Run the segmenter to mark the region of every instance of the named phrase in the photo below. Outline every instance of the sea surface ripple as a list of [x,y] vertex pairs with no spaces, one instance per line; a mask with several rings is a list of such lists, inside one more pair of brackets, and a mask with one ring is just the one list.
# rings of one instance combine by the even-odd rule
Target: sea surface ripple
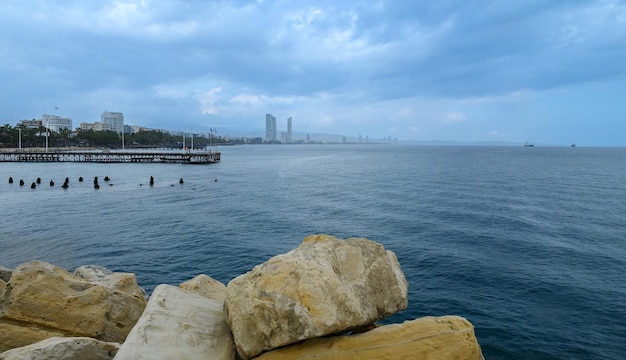
[[[136,272],[140,285],[150,291],[161,282],[176,285],[202,273],[225,283],[271,257],[294,249],[309,234],[326,233],[341,237],[368,237],[396,253],[409,283],[409,308],[384,322],[399,322],[421,316],[459,314],[472,322],[486,359],[623,359],[626,355],[626,225],[626,149],[596,148],[433,147],[359,144],[353,145],[269,145],[222,147],[222,162],[214,165],[46,163],[0,163],[0,264],[9,268],[37,258],[71,270],[83,264],[98,264],[115,271]],[[29,185],[39,176],[43,182],[34,190]],[[67,176],[71,180],[68,190],[59,187]],[[100,190],[93,189],[93,177],[99,176]],[[155,177],[155,186],[148,186],[150,175]],[[19,187],[19,179],[24,179],[27,185]]]

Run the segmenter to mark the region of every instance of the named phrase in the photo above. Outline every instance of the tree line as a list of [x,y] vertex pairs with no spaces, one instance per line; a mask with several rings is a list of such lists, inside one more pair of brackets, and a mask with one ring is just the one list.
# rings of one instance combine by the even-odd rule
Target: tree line
[[[99,147],[122,148],[122,134],[112,131],[79,130],[73,134],[68,128],[57,131],[48,130],[48,147],[67,147],[71,146],[84,147]],[[15,127],[6,124],[0,128],[0,147],[7,148],[17,148],[19,144],[21,131],[21,144],[22,148],[35,147],[46,147],[46,129],[43,125],[37,128]],[[174,135],[155,130],[150,130],[129,134],[124,134],[124,148],[141,147],[169,147],[174,148],[181,147],[183,143],[183,135]],[[210,138],[204,137],[193,137],[194,148],[226,143],[220,138],[214,136]],[[186,146],[191,147],[191,137],[186,136],[185,142]]]

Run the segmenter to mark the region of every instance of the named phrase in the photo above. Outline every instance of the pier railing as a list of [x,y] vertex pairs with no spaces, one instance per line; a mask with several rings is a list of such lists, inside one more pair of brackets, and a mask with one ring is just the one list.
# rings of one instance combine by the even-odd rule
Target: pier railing
[[48,149],[47,152],[40,149],[32,149],[2,149],[0,152],[0,162],[85,162],[108,163],[173,163],[196,164],[207,164],[220,162],[221,154],[218,150],[156,150],[118,150],[100,149],[78,150],[56,149]]

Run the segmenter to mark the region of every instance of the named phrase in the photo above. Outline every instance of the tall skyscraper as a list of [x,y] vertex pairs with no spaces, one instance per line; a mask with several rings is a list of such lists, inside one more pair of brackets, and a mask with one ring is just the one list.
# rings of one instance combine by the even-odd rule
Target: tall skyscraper
[[276,117],[275,117],[270,114],[266,114],[266,141],[269,142],[273,142],[277,140],[277,134]]
[[288,117],[287,120],[287,143],[291,143],[292,141],[292,117]]

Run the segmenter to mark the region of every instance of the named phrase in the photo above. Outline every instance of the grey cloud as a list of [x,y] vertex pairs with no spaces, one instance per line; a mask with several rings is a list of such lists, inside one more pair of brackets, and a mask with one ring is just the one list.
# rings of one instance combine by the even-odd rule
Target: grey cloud
[[[482,1],[458,1],[320,1],[315,3],[286,1],[182,1],[148,2],[79,1],[49,2],[44,1],[4,2],[0,3],[0,81],[11,84],[11,91],[2,90],[4,100],[16,95],[20,98],[12,103],[33,101],[29,97],[53,101],[56,97],[84,103],[83,114],[88,108],[108,106],[106,102],[133,109],[137,118],[160,118],[164,122],[174,118],[191,123],[200,117],[211,120],[222,117],[224,122],[236,122],[251,117],[251,111],[265,112],[264,106],[272,106],[286,112],[295,110],[299,104],[269,104],[269,98],[306,98],[311,112],[322,104],[349,121],[350,109],[379,104],[384,107],[393,99],[458,99],[502,96],[522,90],[537,91],[593,82],[624,78],[626,70],[626,5],[620,1]],[[206,92],[218,87],[222,89],[215,99],[215,111],[203,116],[194,91]],[[242,94],[265,99],[255,104],[230,103],[232,99]],[[182,95],[177,98],[162,97],[156,90],[160,85],[176,89]]]

